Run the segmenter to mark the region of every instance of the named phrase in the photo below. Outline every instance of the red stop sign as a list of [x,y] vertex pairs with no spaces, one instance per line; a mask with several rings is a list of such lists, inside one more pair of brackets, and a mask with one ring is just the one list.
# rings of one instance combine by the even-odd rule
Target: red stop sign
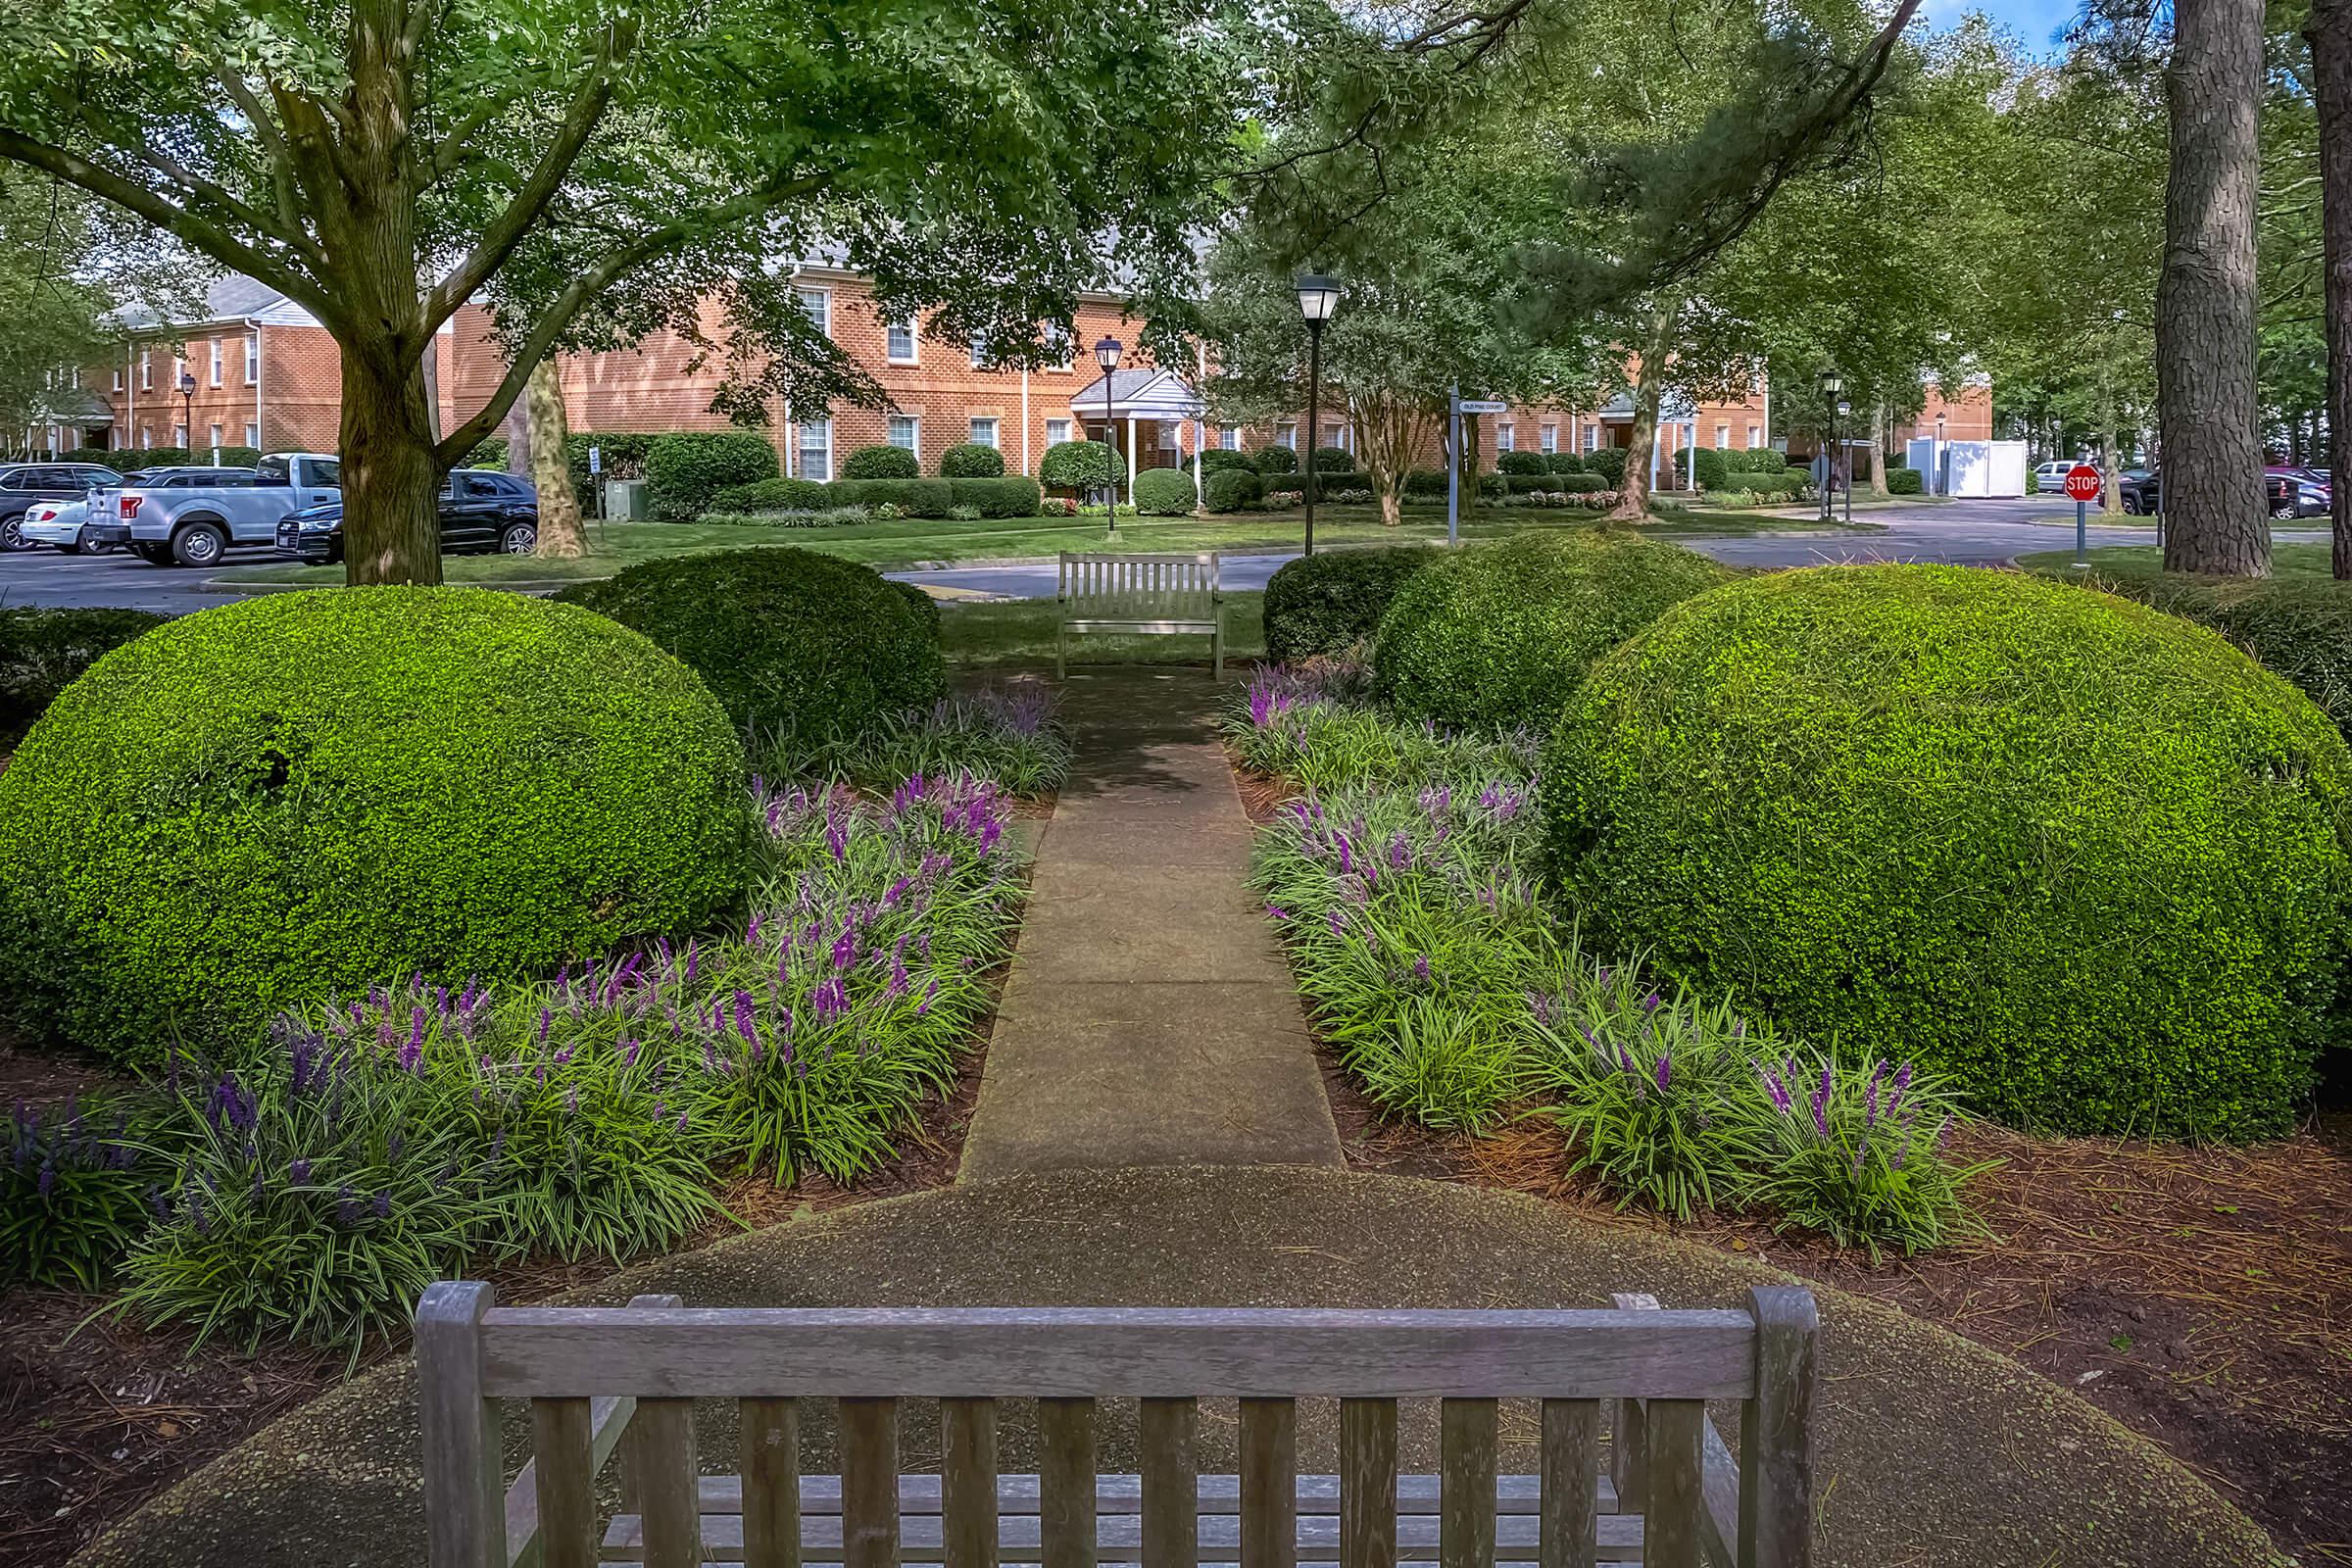
[[2085,464],[2078,464],[2069,470],[2065,480],[2065,491],[2070,498],[2080,502],[2088,502],[2099,499],[2103,489],[2104,479],[2098,467]]

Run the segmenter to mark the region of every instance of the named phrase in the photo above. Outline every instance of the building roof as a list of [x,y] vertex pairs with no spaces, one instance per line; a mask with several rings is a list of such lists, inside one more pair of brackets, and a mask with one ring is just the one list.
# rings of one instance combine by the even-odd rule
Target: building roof
[[[1108,398],[1110,416],[1166,419],[1194,418],[1202,415],[1203,403],[1192,385],[1174,371],[1151,368],[1122,368],[1109,375]],[[1105,405],[1105,377],[1101,376],[1070,395],[1072,413],[1082,416],[1101,413]]]
[[226,273],[208,284],[202,305],[197,314],[166,313],[143,301],[127,304],[113,314],[117,324],[128,330],[139,331],[168,326],[194,326],[208,323],[259,319],[270,324],[318,325],[312,314],[273,287],[241,274]]

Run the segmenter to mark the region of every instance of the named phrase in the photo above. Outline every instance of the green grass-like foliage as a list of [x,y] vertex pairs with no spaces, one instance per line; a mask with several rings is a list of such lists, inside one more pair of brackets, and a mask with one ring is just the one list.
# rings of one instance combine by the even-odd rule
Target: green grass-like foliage
[[1138,473],[1133,488],[1133,499],[1136,511],[1143,515],[1180,516],[1189,514],[1195,510],[1198,499],[1192,474],[1178,468],[1148,468]]
[[1329,551],[1289,562],[1274,573],[1265,589],[1264,619],[1268,658],[1285,664],[1319,656],[1341,655],[1371,637],[1403,582],[1440,557],[1429,549],[1407,548]]
[[1068,728],[1054,716],[1051,693],[1041,685],[1025,683],[943,698],[927,708],[893,715],[857,732],[828,736],[810,744],[786,735],[764,744],[755,738],[754,754],[762,776],[770,779],[830,778],[866,790],[887,790],[907,778],[967,774],[985,778],[1015,796],[1034,797],[1060,788],[1073,756]]
[[0,993],[28,1027],[135,1063],[158,1060],[170,1042],[243,1039],[278,1007],[410,971],[507,976],[646,933],[687,927],[741,895],[746,836],[742,750],[725,715],[693,674],[638,635],[571,607],[480,590],[388,587],[288,593],[181,617],[104,658],[58,699],[0,776]]
[[172,1072],[174,1163],[152,1198],[154,1214],[129,1264],[125,1308],[151,1323],[181,1323],[247,1341],[287,1336],[355,1346],[401,1323],[423,1284],[482,1259],[533,1254],[622,1258],[673,1246],[718,1210],[717,1178],[746,1161],[784,1184],[815,1170],[847,1183],[888,1157],[923,1097],[949,1082],[988,1004],[987,971],[1008,953],[1020,902],[1005,798],[987,782],[956,775],[904,783],[883,801],[829,787],[762,796],[753,915],[739,931],[564,967],[553,980],[462,989],[411,980],[278,1019],[269,1049],[230,1070]]
[[2239,1138],[2281,1130],[2307,1088],[2341,967],[2351,757],[2324,712],[2207,631],[2123,601],[2011,574],[1909,565],[1815,568],[1738,583],[1688,603],[1598,666],[1544,760],[1550,850],[1590,934],[1610,945],[1648,944],[1668,967],[1705,991],[1737,991],[1792,1031],[1917,1060],[1980,1108],[2032,1127]]
[[1496,738],[1446,732],[1429,723],[1398,723],[1384,716],[1360,701],[1370,677],[1362,664],[1337,658],[1294,666],[1259,666],[1225,718],[1225,732],[1244,768],[1256,774],[1290,780],[1308,789],[1329,789],[1350,784],[1422,782],[1435,778],[1459,780],[1531,774],[1541,738],[1532,731],[1509,731]]
[[565,589],[561,595],[637,630],[698,671],[738,725],[798,736],[849,730],[940,696],[945,679],[935,621],[871,568],[813,551],[769,547],[656,560],[631,566],[610,579]]
[[1379,627],[1375,647],[1379,696],[1399,715],[1459,728],[1499,729],[1555,723],[1594,660],[1654,620],[1667,608],[1725,580],[1723,567],[1679,546],[1627,535],[1580,530],[1528,534],[1448,555],[1400,586]]
[[18,1104],[0,1127],[0,1285],[25,1284],[95,1291],[112,1279],[121,1257],[147,1226],[146,1194],[157,1179],[154,1143],[144,1115],[134,1118],[130,1102],[94,1096],[48,1108]]

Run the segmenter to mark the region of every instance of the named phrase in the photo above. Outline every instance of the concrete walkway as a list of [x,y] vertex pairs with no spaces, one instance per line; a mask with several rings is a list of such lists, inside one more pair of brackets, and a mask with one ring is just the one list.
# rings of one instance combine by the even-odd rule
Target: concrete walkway
[[958,1176],[964,1183],[1054,1169],[1173,1164],[1343,1164],[1340,1144],[1291,977],[1245,885],[1251,831],[1215,731],[1219,691],[1200,670],[1129,668],[1074,676],[1064,687],[1065,710],[1075,728],[1076,760],[1036,857],[1030,906],[997,1020]]

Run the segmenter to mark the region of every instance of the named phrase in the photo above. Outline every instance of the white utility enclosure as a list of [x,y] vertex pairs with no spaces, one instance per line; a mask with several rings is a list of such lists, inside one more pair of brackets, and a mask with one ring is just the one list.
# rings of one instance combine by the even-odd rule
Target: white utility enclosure
[[1956,497],[1996,498],[2022,497],[2027,493],[2028,454],[2027,443],[2016,441],[1939,441],[1930,436],[1910,439],[1906,445],[1906,465],[1921,471],[1927,493]]

